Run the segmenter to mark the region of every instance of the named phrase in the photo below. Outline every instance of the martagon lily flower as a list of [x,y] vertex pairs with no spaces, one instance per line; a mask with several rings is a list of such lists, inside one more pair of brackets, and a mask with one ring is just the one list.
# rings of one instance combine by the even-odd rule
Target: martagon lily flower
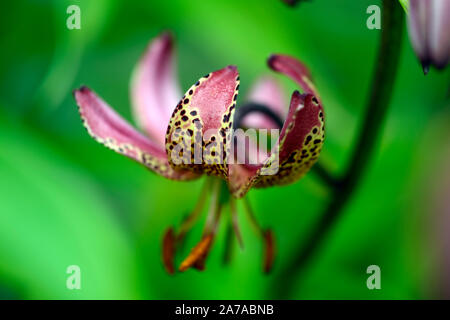
[[[134,71],[131,84],[131,99],[134,115],[139,126],[145,134],[141,133],[126,121],[93,91],[84,86],[73,91],[83,123],[91,137],[107,147],[142,164],[152,171],[166,178],[181,181],[199,178],[203,174],[208,175],[201,197],[193,211],[183,221],[177,231],[170,227],[163,237],[163,263],[169,273],[174,273],[174,261],[176,249],[202,212],[207,197],[210,197],[210,208],[201,240],[181,263],[179,270],[183,271],[191,267],[202,270],[214,239],[222,209],[225,204],[229,204],[231,215],[231,225],[241,245],[242,241],[238,225],[236,199],[244,197],[250,188],[289,184],[298,180],[308,171],[318,158],[324,139],[324,115],[321,102],[313,85],[309,72],[304,65],[294,58],[284,55],[273,55],[267,60],[270,69],[288,76],[304,89],[304,94],[294,90],[291,97],[289,109],[285,110],[283,93],[275,79],[265,76],[256,83],[250,93],[248,103],[236,109],[236,103],[239,87],[239,75],[236,67],[230,66],[207,74],[188,89],[183,97],[179,91],[175,75],[173,47],[173,40],[170,34],[164,33],[152,41]],[[260,146],[247,140],[242,148],[248,151],[257,151],[257,163],[227,161],[230,157],[233,134],[232,130],[236,123],[241,127],[254,127],[262,129],[281,129],[280,136],[267,156],[259,156]],[[258,223],[247,199],[244,203],[250,221],[265,245],[264,270],[269,272],[274,258],[274,235],[269,229],[263,229]],[[195,160],[189,151],[202,150],[203,158],[201,162],[179,160]],[[196,138],[186,146],[185,137]],[[181,145],[185,147],[185,154],[176,149]],[[240,119],[235,119],[235,108]]]

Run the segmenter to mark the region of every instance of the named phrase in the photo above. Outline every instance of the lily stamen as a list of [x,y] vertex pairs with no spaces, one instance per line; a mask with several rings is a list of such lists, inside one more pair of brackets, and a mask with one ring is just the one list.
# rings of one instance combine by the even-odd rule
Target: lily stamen
[[207,198],[209,197],[209,191],[211,187],[212,179],[206,179],[201,191],[200,196],[192,212],[185,217],[182,222],[177,236],[177,242],[181,242],[188,231],[191,230],[195,223],[201,215]]
[[164,235],[163,240],[163,244],[162,257],[164,265],[166,269],[169,274],[173,274],[175,270],[174,267],[174,260],[177,248],[178,248],[184,239],[185,236],[193,227],[203,211],[206,200],[209,196],[209,192],[212,180],[207,178],[201,191],[200,197],[191,213],[186,216],[183,220],[179,228],[178,235],[175,231],[173,227],[169,228]]
[[205,268],[205,262],[208,255],[217,230],[222,208],[222,203],[220,197],[222,185],[222,181],[218,180],[214,180],[210,206],[201,241],[191,250],[188,256],[184,259],[179,268],[180,271],[184,271],[193,266],[197,269],[202,270]]
[[254,212],[250,204],[248,197],[247,197],[243,199],[244,207],[245,207],[245,211],[249,220],[250,224],[257,235],[261,237],[264,237],[264,231],[257,220],[254,214]]
[[273,231],[269,229],[264,229],[261,227],[254,214],[254,212],[250,204],[248,197],[244,198],[244,204],[248,218],[249,218],[250,224],[257,235],[261,237],[264,243],[264,247],[263,268],[265,273],[269,273],[272,267],[275,255],[275,243]]
[[187,258],[180,264],[179,271],[183,272],[193,266],[201,270],[204,265],[204,258],[210,248],[213,236],[214,235],[210,234],[203,237],[201,241],[193,248]]
[[230,203],[229,201],[230,206],[231,220],[231,225],[235,235],[238,241],[240,248],[243,249],[244,247],[242,238],[239,226],[237,210],[235,200],[232,198],[230,198]]
[[169,274],[173,274],[175,272],[174,265],[174,259],[176,248],[176,238],[175,233],[173,228],[169,228],[164,235],[163,240],[163,246],[162,255],[163,263],[165,268]]
[[220,213],[221,205],[220,200],[220,196],[221,180],[215,179],[213,184],[211,198],[210,206],[204,230],[202,235],[204,236],[210,233],[215,233],[217,226]]

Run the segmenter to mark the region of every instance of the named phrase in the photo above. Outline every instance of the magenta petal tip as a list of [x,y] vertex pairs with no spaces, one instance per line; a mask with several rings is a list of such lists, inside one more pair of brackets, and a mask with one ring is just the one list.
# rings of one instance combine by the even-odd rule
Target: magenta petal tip
[[273,68],[273,63],[277,56],[276,54],[271,54],[267,60],[267,63],[269,67],[273,69],[274,67]]
[[76,97],[76,93],[78,92],[82,93],[86,93],[90,90],[89,89],[87,86],[83,85],[82,85],[77,89],[72,90],[72,94],[75,99]]
[[173,33],[167,30],[164,30],[166,31],[162,31],[159,35],[158,38],[162,38],[167,41],[172,42],[174,40],[174,36]]

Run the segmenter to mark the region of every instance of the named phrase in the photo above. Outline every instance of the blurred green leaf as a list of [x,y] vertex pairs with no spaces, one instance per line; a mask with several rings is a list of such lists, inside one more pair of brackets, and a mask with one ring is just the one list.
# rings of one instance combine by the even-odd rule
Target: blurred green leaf
[[81,14],[81,29],[77,29],[69,30],[66,26],[66,19],[70,16],[66,12],[67,7],[73,4],[73,1],[67,0],[57,1],[53,8],[53,17],[54,29],[56,33],[56,44],[51,63],[36,95],[39,105],[51,110],[59,106],[67,93],[72,91],[73,83],[79,69],[82,57],[87,47],[95,41],[107,25],[108,17],[111,13],[114,2],[102,0],[92,1],[87,1],[83,0],[76,3],[80,8]]
[[[62,158],[55,149],[46,144],[36,134],[22,126],[9,123],[1,117],[0,147],[2,151],[0,155],[0,202],[2,207],[0,217],[0,274],[4,274],[15,281],[26,285],[23,298],[56,299],[75,299],[138,298],[139,294],[136,289],[136,257],[129,237],[115,219],[112,209],[105,200],[94,181],[70,162]],[[81,290],[67,290],[66,285],[66,268],[70,265],[78,265],[81,269]]]

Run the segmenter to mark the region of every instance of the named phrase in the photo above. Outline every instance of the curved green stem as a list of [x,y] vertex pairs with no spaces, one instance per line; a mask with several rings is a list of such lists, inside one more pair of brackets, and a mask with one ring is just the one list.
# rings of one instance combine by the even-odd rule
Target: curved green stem
[[383,0],[382,17],[382,27],[380,43],[375,70],[367,102],[367,110],[348,166],[339,182],[332,187],[333,191],[332,197],[325,211],[307,239],[305,244],[299,245],[292,254],[292,258],[281,272],[280,277],[274,282],[276,298],[285,298],[291,295],[296,276],[304,271],[314,256],[318,254],[319,250],[333,226],[341,215],[345,206],[351,198],[368,165],[380,133],[392,94],[400,53],[403,28],[404,24],[404,12],[397,1]]

